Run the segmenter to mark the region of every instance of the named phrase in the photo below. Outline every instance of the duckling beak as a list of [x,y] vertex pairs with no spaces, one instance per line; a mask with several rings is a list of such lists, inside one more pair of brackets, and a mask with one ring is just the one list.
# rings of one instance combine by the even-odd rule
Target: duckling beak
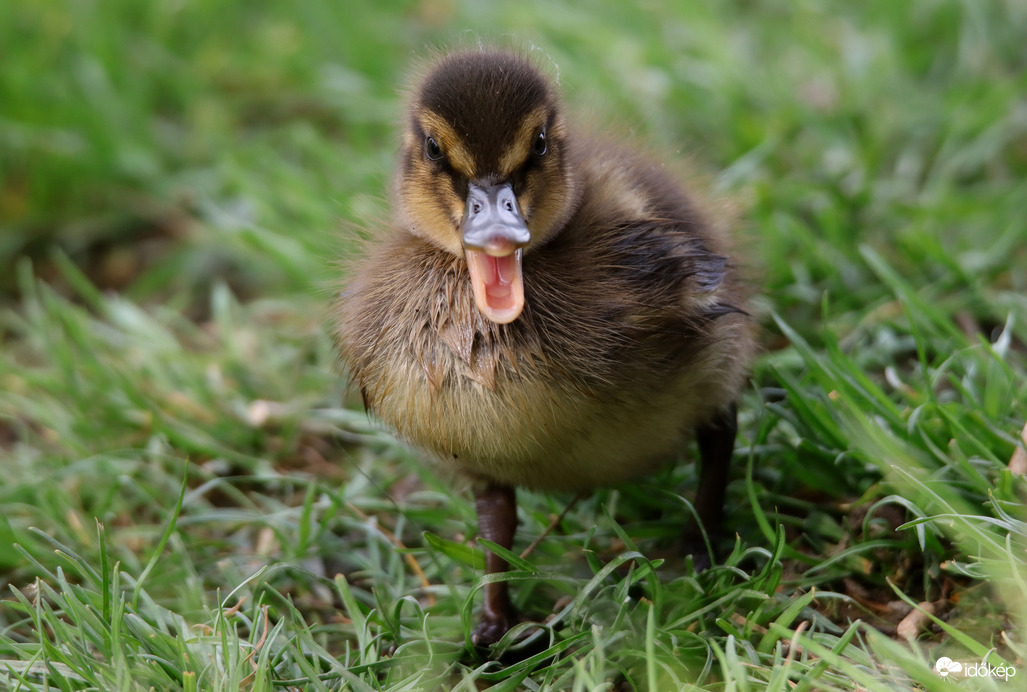
[[509,183],[487,186],[470,183],[462,226],[462,242],[470,273],[476,305],[485,317],[499,324],[510,323],[518,317],[524,307],[524,293],[522,273],[522,248],[530,242],[530,232],[519,210],[516,197]]

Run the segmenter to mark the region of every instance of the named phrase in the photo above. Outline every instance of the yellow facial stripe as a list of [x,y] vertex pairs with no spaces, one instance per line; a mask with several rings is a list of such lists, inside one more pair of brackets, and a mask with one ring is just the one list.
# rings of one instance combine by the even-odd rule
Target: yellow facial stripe
[[505,177],[509,176],[527,160],[537,134],[545,124],[546,118],[546,109],[540,106],[527,115],[523,120],[509,147],[505,150],[499,161],[500,174]]
[[431,111],[425,111],[418,115],[419,124],[425,133],[436,140],[450,164],[459,174],[472,179],[475,175],[475,168],[474,161],[463,146],[460,137],[447,121]]

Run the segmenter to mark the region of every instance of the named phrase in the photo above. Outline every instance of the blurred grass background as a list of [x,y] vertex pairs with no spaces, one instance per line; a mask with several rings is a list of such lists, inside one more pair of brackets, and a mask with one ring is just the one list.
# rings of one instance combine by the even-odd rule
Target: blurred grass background
[[[64,2],[0,3],[0,546],[0,677],[25,689],[318,689],[473,689],[488,682],[502,689],[790,689],[793,683],[816,689],[956,689],[930,670],[937,655],[1022,663],[1018,626],[1025,601],[1022,467],[1009,469],[1027,413],[1027,6],[1017,0],[873,2],[738,0],[720,3],[386,2]],[[532,557],[516,586],[522,607],[542,617],[562,595],[546,656],[514,664],[487,664],[463,647],[478,572],[469,565],[476,522],[465,491],[423,469],[416,456],[368,421],[342,383],[325,332],[327,299],[356,233],[388,215],[387,193],[406,76],[434,47],[500,41],[535,51],[557,76],[569,105],[701,170],[715,195],[732,200],[752,263],[762,276],[765,350],[746,400],[730,517],[740,542],[724,566],[696,576],[671,563],[654,579],[642,554],[674,534],[686,510],[677,494],[655,500],[652,484],[602,492],[578,506]],[[568,499],[524,493],[520,535],[530,541]],[[898,594],[937,611],[908,642],[898,627],[912,610]],[[683,464],[654,482],[689,494],[695,471]]]

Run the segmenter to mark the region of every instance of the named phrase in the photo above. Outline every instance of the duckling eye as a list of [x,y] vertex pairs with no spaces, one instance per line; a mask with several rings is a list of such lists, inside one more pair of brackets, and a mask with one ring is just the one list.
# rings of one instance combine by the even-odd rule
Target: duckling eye
[[532,145],[532,150],[535,155],[540,156],[544,155],[547,151],[547,144],[545,131],[541,130],[537,135]]
[[443,155],[441,147],[435,139],[430,136],[426,138],[424,148],[426,156],[431,160],[436,161],[441,159]]

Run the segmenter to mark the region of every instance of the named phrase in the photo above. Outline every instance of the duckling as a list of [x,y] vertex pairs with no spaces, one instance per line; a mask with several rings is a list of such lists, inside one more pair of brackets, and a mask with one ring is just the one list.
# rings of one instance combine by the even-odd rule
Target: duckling
[[[629,482],[666,464],[694,432],[702,461],[695,505],[706,530],[715,532],[720,523],[737,424],[735,401],[746,380],[754,342],[743,286],[723,232],[664,166],[611,137],[573,130],[552,81],[531,59],[514,52],[481,47],[438,57],[411,94],[394,183],[394,221],[373,238],[339,296],[334,334],[340,355],[367,407],[405,439],[472,481],[481,536],[510,549],[516,528],[515,488],[582,491]],[[480,621],[472,639],[478,646],[497,642],[517,620],[505,581],[486,584]],[[491,551],[485,560],[488,574],[507,570],[507,563]]]

